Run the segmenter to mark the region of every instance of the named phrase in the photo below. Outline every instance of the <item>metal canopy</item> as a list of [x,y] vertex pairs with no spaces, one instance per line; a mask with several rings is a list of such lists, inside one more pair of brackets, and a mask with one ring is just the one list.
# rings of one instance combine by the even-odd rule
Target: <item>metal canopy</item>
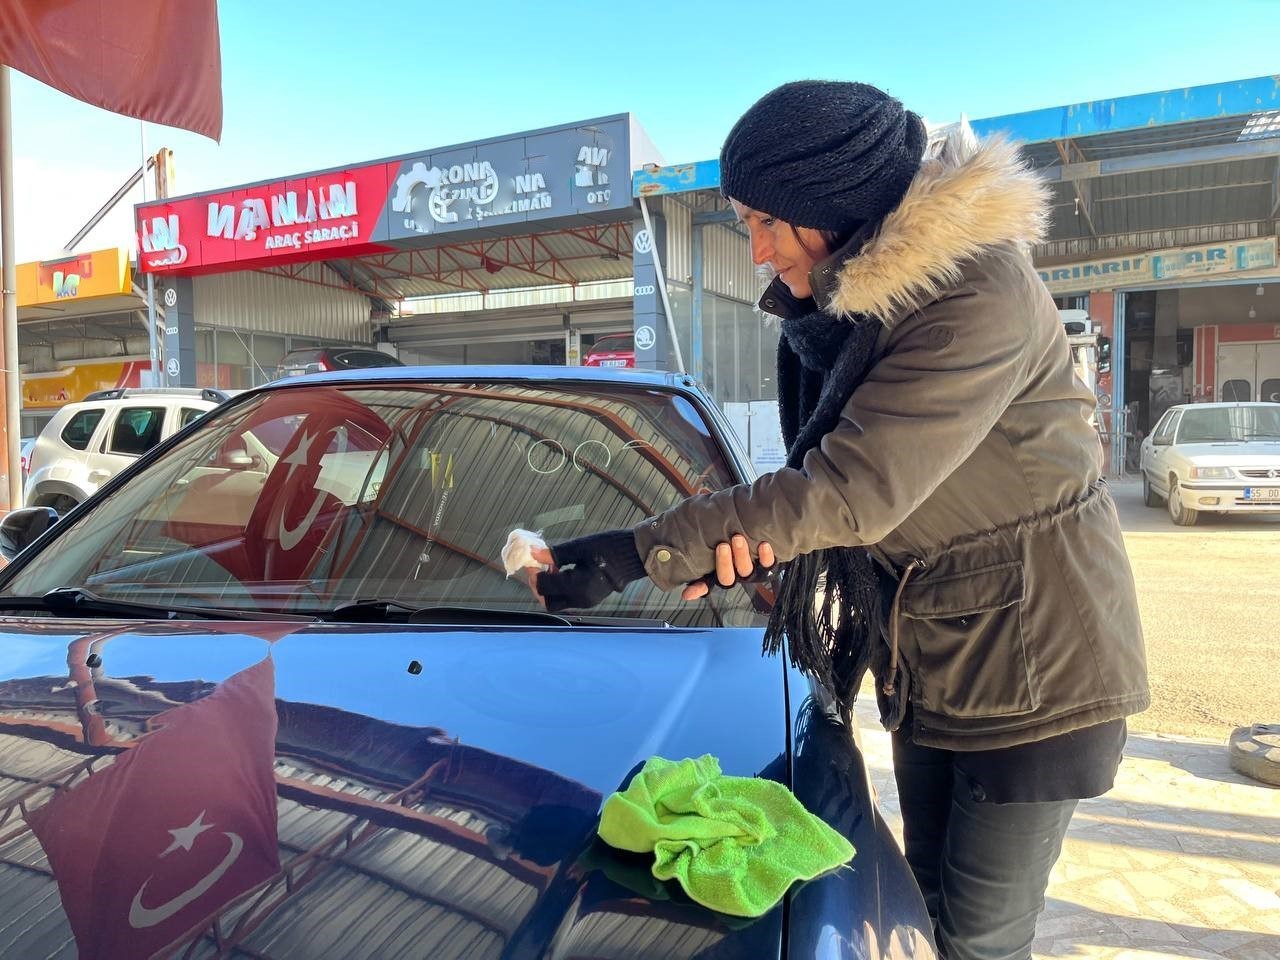
[[[461,239],[432,246],[326,261],[346,283],[336,278],[328,286],[338,286],[391,302],[439,294],[475,293],[550,285],[573,285],[595,281],[625,279],[632,275],[632,239],[629,221],[604,224],[590,224],[519,236]],[[260,272],[315,283],[307,262],[265,268]]]
[[[1273,76],[1075,104],[971,122],[979,136],[1006,135],[1020,141],[1028,161],[1051,183],[1053,214],[1048,242],[1035,250],[1038,262],[1072,259],[1100,250],[1139,250],[1276,234],[1280,210],[1280,84]],[[720,175],[717,160],[642,169],[634,178],[633,193],[638,196],[719,191]]]

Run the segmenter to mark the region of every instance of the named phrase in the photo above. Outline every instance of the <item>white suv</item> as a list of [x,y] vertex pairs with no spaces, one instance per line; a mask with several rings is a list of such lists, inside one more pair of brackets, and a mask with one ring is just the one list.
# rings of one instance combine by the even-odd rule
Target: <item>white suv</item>
[[50,506],[62,515],[94,493],[106,481],[157,444],[229,398],[230,394],[221,390],[188,388],[122,388],[91,393],[84,401],[64,405],[42,430],[30,455],[24,501],[27,506]]

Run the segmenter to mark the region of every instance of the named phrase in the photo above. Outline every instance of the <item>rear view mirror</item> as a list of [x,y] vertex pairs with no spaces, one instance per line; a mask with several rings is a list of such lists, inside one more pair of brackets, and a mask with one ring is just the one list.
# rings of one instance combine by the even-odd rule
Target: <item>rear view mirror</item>
[[59,520],[57,511],[49,507],[31,507],[17,510],[6,515],[0,522],[0,556],[11,561],[24,548],[29,545]]

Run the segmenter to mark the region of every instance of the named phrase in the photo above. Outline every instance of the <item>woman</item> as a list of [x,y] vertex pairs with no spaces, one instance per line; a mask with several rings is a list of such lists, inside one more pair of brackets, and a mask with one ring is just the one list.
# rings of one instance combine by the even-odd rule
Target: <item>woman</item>
[[883,92],[858,83],[798,82],[775,89],[751,108],[730,132],[721,155],[722,187],[750,235],[754,261],[776,272],[759,308],[781,319],[777,386],[788,465],[752,483],[692,498],[637,527],[569,541],[536,556],[551,567],[535,583],[548,608],[588,607],[647,574],[658,586],[701,597],[709,571],[722,586],[780,560],[783,572],[765,643],[775,651],[785,635],[794,659],[848,707],[869,664],[875,675],[883,722],[892,733],[907,856],[933,917],[941,953],[952,960],[1027,958],[1050,872],[1077,802],[1111,787],[1126,734],[1124,718],[1150,702],[1135,591],[1113,503],[1100,475],[1100,446],[1088,420],[1095,399],[1075,377],[1059,314],[1027,255],[1048,218],[1045,189],[1005,142],[976,143],[964,127],[929,149],[922,121]]

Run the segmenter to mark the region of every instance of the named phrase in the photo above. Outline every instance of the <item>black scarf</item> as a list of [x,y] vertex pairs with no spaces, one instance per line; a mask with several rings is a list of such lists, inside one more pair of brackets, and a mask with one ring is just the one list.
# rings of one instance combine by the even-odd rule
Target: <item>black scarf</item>
[[[884,575],[864,547],[827,548],[797,557],[785,566],[765,635],[764,652],[776,655],[787,637],[792,664],[827,687],[847,715],[868,667],[874,659],[877,673],[882,673],[886,659],[882,637]],[[870,368],[874,346],[882,326],[875,317],[834,318],[815,307],[805,315],[783,320],[777,359],[780,421],[789,468],[801,469],[806,454],[837,426],[845,405]],[[881,703],[885,719],[900,713],[905,694],[900,683],[892,704]]]

